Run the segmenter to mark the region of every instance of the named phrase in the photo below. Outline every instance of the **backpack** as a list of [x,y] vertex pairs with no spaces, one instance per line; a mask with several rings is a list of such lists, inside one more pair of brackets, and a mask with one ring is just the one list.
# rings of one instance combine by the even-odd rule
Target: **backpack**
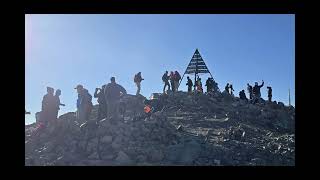
[[136,74],[134,77],[134,82],[138,82],[138,76]]
[[167,81],[167,75],[165,73],[162,77],[163,82],[164,81]]

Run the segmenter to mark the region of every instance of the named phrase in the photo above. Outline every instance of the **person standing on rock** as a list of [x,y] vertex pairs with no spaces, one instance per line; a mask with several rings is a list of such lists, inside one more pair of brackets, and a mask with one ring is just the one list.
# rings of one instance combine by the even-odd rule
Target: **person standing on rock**
[[78,85],[73,89],[76,89],[78,94],[77,105],[77,120],[82,123],[88,121],[91,114],[91,113],[93,106],[92,101],[92,97],[89,93],[87,89],[85,89],[82,85]]
[[168,86],[168,90],[170,90],[170,86],[169,81],[168,71],[165,71],[165,72],[162,77],[162,81],[164,82],[163,92],[165,95],[165,90],[166,86]]
[[192,93],[192,89],[193,83],[191,79],[190,80],[189,76],[187,76],[187,81],[186,85],[188,86],[188,93]]
[[207,89],[207,93],[212,92],[212,84],[213,86],[212,82],[213,83],[211,79],[212,78],[208,78],[206,81],[205,87],[206,85]]
[[57,89],[55,95],[55,106],[56,104],[55,113],[55,119],[59,118],[58,117],[58,111],[60,110],[60,106],[65,106],[65,104],[62,104],[60,101],[61,90],[59,89]]
[[94,94],[94,98],[97,98],[97,101],[99,105],[98,106],[98,114],[97,121],[98,121],[107,117],[107,108],[104,92],[104,88],[105,90],[106,85],[104,85],[100,88],[96,88]]
[[198,93],[203,93],[202,82],[201,83],[201,78],[198,77],[197,82],[197,89]]
[[261,91],[260,90],[262,86],[263,88],[264,82],[262,79],[262,84],[260,85],[258,85],[258,82],[255,82],[255,86],[253,88],[253,93],[254,103],[258,102],[261,97]]
[[229,86],[230,95],[233,95],[233,90],[234,92],[233,86],[231,83]]
[[175,92],[175,78],[174,73],[175,72],[171,71],[169,79],[170,80],[171,88],[172,92]]
[[178,71],[175,71],[174,74],[174,82],[175,92],[178,92],[179,81],[181,80],[181,76]]
[[50,122],[50,121],[55,119],[55,113],[56,109],[54,93],[54,89],[51,87],[47,87],[47,93],[48,94],[44,95],[42,102],[41,117],[42,121],[46,123]]
[[248,83],[247,84],[247,88],[249,95],[249,99],[252,100],[253,96],[253,90],[252,86]]
[[134,77],[134,83],[136,84],[137,88],[136,96],[137,95],[141,94],[140,93],[141,87],[141,81],[144,80],[141,76],[141,72],[138,72]]
[[229,93],[229,83],[227,83],[225,87],[225,91],[228,95]]
[[120,85],[115,82],[115,77],[111,77],[111,83],[107,84],[107,85],[104,92],[108,110],[107,109],[108,117],[109,118],[113,118],[118,119],[119,115],[119,108],[120,100],[121,96],[128,94],[127,93],[125,89]]
[[240,99],[247,101],[248,101],[247,96],[246,98],[245,90],[243,90],[239,92],[239,95]]
[[267,88],[268,88],[268,101],[271,102],[272,100],[272,89],[269,85]]

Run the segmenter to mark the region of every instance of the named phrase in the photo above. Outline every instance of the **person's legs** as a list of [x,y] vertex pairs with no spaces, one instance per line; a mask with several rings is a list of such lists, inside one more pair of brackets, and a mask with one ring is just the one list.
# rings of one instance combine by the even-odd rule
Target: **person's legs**
[[136,95],[139,95],[140,93],[141,85],[142,84],[138,82],[136,84],[137,86],[137,90]]

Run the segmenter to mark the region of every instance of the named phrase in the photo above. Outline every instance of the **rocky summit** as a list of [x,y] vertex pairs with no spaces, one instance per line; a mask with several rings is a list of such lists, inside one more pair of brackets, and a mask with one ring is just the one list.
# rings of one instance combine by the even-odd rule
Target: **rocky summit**
[[173,94],[163,95],[150,101],[154,109],[150,117],[145,115],[143,110],[145,97],[128,95],[124,98],[121,106],[123,113],[120,119],[104,119],[96,121],[98,105],[95,105],[89,122],[83,123],[77,122],[74,111],[60,116],[57,121],[49,123],[48,127],[44,129],[39,129],[36,123],[25,126],[25,166],[32,166],[117,166],[173,166],[189,165],[197,166],[295,166],[295,108],[291,106],[286,106],[282,103],[262,101],[256,104],[252,104],[230,95],[222,93],[200,94],[194,95],[183,92],[178,92]]

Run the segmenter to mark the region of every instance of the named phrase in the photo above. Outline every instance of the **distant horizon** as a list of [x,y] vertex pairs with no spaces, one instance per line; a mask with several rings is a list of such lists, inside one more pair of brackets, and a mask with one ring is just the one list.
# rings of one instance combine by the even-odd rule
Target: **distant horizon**
[[[59,116],[68,112],[74,112],[76,108],[77,93],[73,88],[78,84],[83,84],[92,96],[96,87],[109,83],[111,75],[116,77],[116,82],[122,85],[131,94],[135,95],[136,87],[132,80],[135,73],[142,72],[143,79],[140,93],[148,99],[152,93],[162,92],[163,84],[161,78],[164,71],[171,71],[178,70],[182,76],[197,48],[222,92],[227,82],[232,83],[235,90],[233,94],[237,97],[240,90],[244,89],[248,98],[247,83],[254,85],[255,80],[261,85],[263,79],[266,85],[261,89],[262,99],[267,99],[267,86],[271,86],[273,90],[273,101],[282,102],[288,106],[288,92],[290,88],[291,100],[291,105],[295,107],[295,20],[295,16],[286,14],[274,15],[39,15],[33,15],[25,14],[25,67],[26,73],[25,106],[26,110],[31,112],[31,115],[25,115],[25,125],[35,123],[35,113],[40,111],[42,98],[46,93],[47,86],[62,90],[61,102],[66,104],[59,112]],[[187,91],[185,75],[178,90]],[[205,81],[210,75],[201,75],[203,86],[205,91]],[[93,97],[93,104],[97,104],[96,99]],[[189,75],[194,82],[194,76]]]

